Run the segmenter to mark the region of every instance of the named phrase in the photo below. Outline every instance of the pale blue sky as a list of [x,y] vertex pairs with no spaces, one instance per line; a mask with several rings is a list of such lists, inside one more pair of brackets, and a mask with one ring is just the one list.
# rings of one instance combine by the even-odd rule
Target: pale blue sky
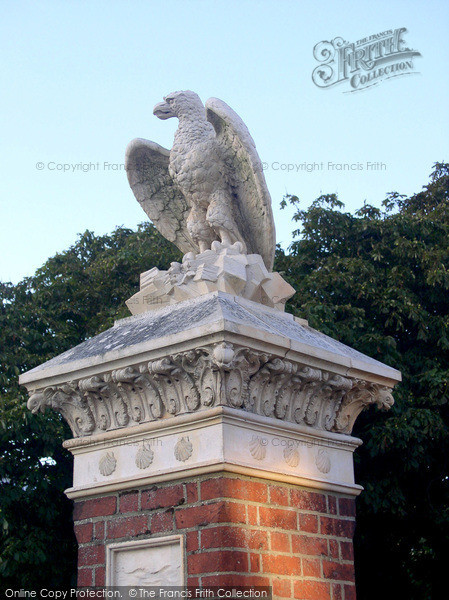
[[[324,170],[311,173],[267,169],[266,177],[273,201],[278,240],[287,247],[292,229],[291,212],[279,212],[279,203],[286,192],[298,194],[306,207],[321,193],[337,192],[349,211],[358,208],[365,200],[378,206],[388,191],[396,190],[409,195],[426,183],[434,161],[448,160],[449,118],[448,36],[449,2],[436,0],[424,1],[249,1],[38,1],[28,2],[1,0],[0,5],[0,141],[0,190],[1,216],[0,281],[17,280],[32,273],[45,259],[75,242],[77,233],[89,229],[99,234],[110,232],[118,225],[133,227],[146,218],[130,191],[124,171],[104,170],[103,163],[122,164],[126,145],[133,137],[144,137],[170,148],[177,121],[161,121],[152,115],[152,106],[173,90],[194,89],[204,100],[213,95],[226,101],[246,121],[263,162],[298,164],[304,162],[384,162],[386,170],[349,172]],[[315,43],[339,36],[350,42],[384,31],[406,26],[406,44],[423,55],[413,61],[417,75],[392,79],[374,88],[355,94],[345,94],[345,85],[321,90],[312,83],[311,72],[317,64],[312,54]],[[98,171],[65,173],[47,168],[49,163],[101,163]],[[36,170],[36,162],[44,162],[44,171]]]

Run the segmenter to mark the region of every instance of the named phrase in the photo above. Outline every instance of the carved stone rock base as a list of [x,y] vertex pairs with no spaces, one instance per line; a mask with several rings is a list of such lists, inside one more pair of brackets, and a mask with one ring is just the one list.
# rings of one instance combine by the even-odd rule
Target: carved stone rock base
[[140,291],[131,297],[126,303],[132,314],[139,314],[200,296],[215,291],[220,291],[239,296],[284,311],[285,302],[296,292],[278,273],[268,271],[261,256],[257,254],[246,255],[242,251],[242,245],[239,241],[229,246],[216,241],[212,245],[211,249],[196,255],[191,252],[185,255],[182,263],[172,263],[169,271],[160,271],[156,267],[140,275]]

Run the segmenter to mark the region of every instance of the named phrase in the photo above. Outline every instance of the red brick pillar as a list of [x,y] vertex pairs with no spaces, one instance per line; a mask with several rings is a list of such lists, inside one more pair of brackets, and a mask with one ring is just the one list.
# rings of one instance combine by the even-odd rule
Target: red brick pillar
[[[350,435],[357,416],[371,404],[388,409],[393,403],[391,392],[401,374],[327,337],[285,312],[219,290],[120,321],[112,328],[20,377],[30,392],[29,408],[35,412],[50,407],[60,412],[72,428],[73,438],[63,443],[74,455],[73,486],[65,492],[75,503],[75,527],[79,545],[79,586],[239,586],[272,586],[275,598],[296,598],[306,600],[351,600],[355,598],[352,538],[355,524],[354,498],[363,490],[354,480],[353,453],[362,441]],[[216,257],[229,276],[225,287],[244,283],[246,268],[233,250]],[[207,261],[197,269],[206,291],[212,271]],[[260,301],[284,284],[274,275],[277,284],[260,293]],[[258,258],[251,257],[255,276],[264,275]],[[248,274],[244,290],[253,289],[254,279]]]
[[28,407],[34,412],[48,408],[58,411],[70,426],[74,437],[63,444],[74,456],[73,486],[65,492],[76,504],[74,518],[79,547],[79,586],[200,586],[229,585],[272,586],[275,597],[315,600],[347,600],[355,598],[352,541],[355,522],[354,499],[363,489],[354,481],[353,453],[361,442],[350,434],[360,412],[372,404],[387,410],[393,405],[392,389],[401,378],[399,372],[311,328],[306,321],[284,312],[284,303],[295,291],[278,273],[270,273],[260,254],[242,254],[242,245],[212,243],[211,249],[196,255],[189,253],[167,273],[154,268],[141,275],[141,290],[127,302],[134,316],[120,320],[111,328],[20,376],[30,395]]
[[355,497],[334,492],[307,489],[287,483],[277,483],[261,478],[238,476],[222,472],[189,478],[182,482],[178,481],[76,501],[74,516],[76,533],[79,545],[78,586],[102,586],[105,582],[105,549],[108,544],[130,540],[148,539],[177,534],[183,536],[185,583],[189,586],[272,586],[274,597],[310,600],[355,600],[353,552],[352,540],[355,524]]

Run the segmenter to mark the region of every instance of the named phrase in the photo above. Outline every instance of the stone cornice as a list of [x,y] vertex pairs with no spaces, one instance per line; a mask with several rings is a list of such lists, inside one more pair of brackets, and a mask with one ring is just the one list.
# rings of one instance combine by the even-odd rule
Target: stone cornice
[[217,406],[226,406],[244,410],[248,412],[324,431],[350,434],[358,414],[368,405],[375,404],[381,408],[390,408],[393,403],[392,388],[353,377],[346,377],[318,368],[314,368],[267,353],[225,342],[219,342],[187,351],[170,354],[163,358],[109,371],[86,378],[73,380],[35,390],[29,398],[28,406],[33,412],[42,411],[49,407],[59,412],[66,419],[75,437],[83,437],[204,410]]

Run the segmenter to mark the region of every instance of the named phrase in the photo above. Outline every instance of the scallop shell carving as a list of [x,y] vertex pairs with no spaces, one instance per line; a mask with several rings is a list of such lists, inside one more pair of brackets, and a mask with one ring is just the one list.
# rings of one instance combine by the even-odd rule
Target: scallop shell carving
[[193,446],[188,437],[181,437],[175,446],[174,452],[175,458],[179,461],[184,462],[188,460],[192,456],[193,450]]
[[259,460],[263,460],[266,455],[266,440],[256,436],[255,435],[249,443],[250,452],[254,459]]
[[138,450],[136,454],[135,463],[138,468],[142,470],[148,468],[152,464],[154,457],[154,453],[147,445],[142,445]]
[[109,453],[109,452],[100,459],[99,464],[99,469],[100,473],[104,476],[109,476],[115,471],[117,462],[113,452]]
[[294,447],[291,445],[287,445],[289,446],[285,447],[283,453],[285,462],[290,466],[293,467],[297,467],[299,463],[300,459],[300,455],[298,450]]
[[320,449],[317,453],[316,460],[316,465],[320,472],[327,474],[331,468],[331,460],[328,452],[324,449]]

